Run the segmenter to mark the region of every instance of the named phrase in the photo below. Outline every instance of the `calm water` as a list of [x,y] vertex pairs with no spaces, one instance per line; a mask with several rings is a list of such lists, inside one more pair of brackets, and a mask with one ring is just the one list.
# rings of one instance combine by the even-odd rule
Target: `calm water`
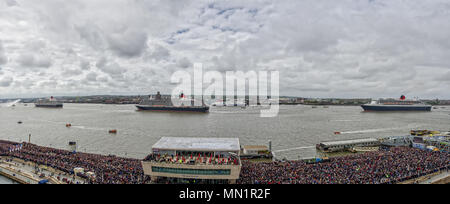
[[[212,107],[210,114],[170,113],[138,112],[133,105],[65,104],[64,109],[46,109],[36,108],[32,105],[26,106],[19,104],[15,107],[0,107],[0,139],[18,141],[16,142],[28,141],[28,134],[32,134],[32,143],[45,146],[68,149],[68,141],[77,141],[79,151],[107,154],[137,158],[143,158],[150,152],[151,146],[163,136],[184,137],[239,137],[242,145],[257,144],[267,144],[270,139],[277,157],[292,159],[314,157],[316,153],[314,146],[321,141],[405,135],[413,128],[445,130],[450,130],[450,107],[421,113],[366,113],[359,107],[332,106],[328,108],[321,107],[314,109],[310,106],[281,106],[279,117],[271,118],[259,118],[259,108]],[[114,135],[108,134],[109,129],[118,129],[118,134]],[[72,128],[65,128],[66,123],[72,123]],[[337,131],[342,131],[343,135],[333,135]],[[17,121],[24,121],[18,125]]]

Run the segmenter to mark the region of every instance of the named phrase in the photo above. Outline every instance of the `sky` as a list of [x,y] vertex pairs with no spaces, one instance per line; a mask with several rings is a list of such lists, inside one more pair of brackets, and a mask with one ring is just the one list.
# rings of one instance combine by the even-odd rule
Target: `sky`
[[169,93],[177,85],[170,82],[171,74],[181,70],[191,72],[194,63],[202,63],[206,71],[278,71],[280,75],[280,95],[311,97],[375,98],[384,97],[397,97],[403,94],[412,97],[450,99],[450,2],[446,0],[248,0],[194,0],[0,0],[0,97],[9,98],[60,95],[133,94]]

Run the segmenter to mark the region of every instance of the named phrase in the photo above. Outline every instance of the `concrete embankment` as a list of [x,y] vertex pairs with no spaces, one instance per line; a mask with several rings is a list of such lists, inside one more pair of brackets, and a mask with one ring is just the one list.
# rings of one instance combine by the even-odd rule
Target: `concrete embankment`
[[1,175],[12,180],[21,184],[38,184],[39,182],[39,180],[34,178],[30,175],[18,169],[10,167],[8,164],[2,163],[0,165],[0,175]]
[[450,172],[446,171],[440,171],[438,172],[420,177],[415,179],[408,180],[403,182],[398,183],[401,184],[450,184]]
[[69,175],[49,167],[40,165],[36,165],[35,163],[23,161],[23,160],[15,158],[4,157],[0,157],[0,175],[1,175],[14,181],[21,184],[39,184],[39,182],[43,180],[47,180],[46,184],[65,184],[68,180],[72,183],[86,183],[83,179]]
[[422,182],[419,183],[422,184],[450,184],[450,172],[446,171],[447,172],[443,172],[437,175],[428,177],[428,179]]

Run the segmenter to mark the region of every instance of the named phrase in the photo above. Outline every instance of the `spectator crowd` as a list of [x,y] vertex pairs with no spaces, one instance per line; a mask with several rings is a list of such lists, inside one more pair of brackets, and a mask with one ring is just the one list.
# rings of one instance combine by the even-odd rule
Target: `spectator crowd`
[[446,152],[434,152],[407,147],[397,147],[388,149],[356,155],[334,158],[322,162],[314,163],[307,163],[303,161],[276,162],[264,163],[256,163],[244,162],[242,167],[240,180],[237,182],[243,184],[383,184],[396,183],[430,174],[442,170],[448,170],[450,166],[450,154]]
[[[383,184],[396,183],[430,174],[439,171],[450,169],[450,152],[435,152],[407,147],[392,147],[373,152],[342,157],[331,158],[320,162],[310,163],[302,161],[268,162],[242,162],[242,166],[239,184]],[[12,157],[51,167],[72,175],[75,168],[82,168],[87,172],[94,172],[93,179],[84,173],[78,175],[95,184],[137,184],[148,183],[150,178],[144,175],[141,163],[142,160],[112,156],[74,152],[39,146],[27,143],[22,144],[0,140],[0,156]],[[145,160],[166,160],[167,158],[159,156],[149,156]],[[210,158],[203,159],[209,162]],[[183,158],[177,158],[183,162]],[[196,160],[193,156],[192,160]]]
[[85,172],[94,172],[94,178],[90,177],[85,173],[76,174],[92,183],[99,184],[139,184],[144,183],[149,180],[144,175],[141,163],[141,160],[135,159],[117,157],[111,155],[107,156],[101,155],[75,152],[39,146],[27,143],[22,143],[21,148],[15,148],[20,144],[4,141],[0,141],[0,156],[7,156],[16,158],[53,168],[69,174],[74,174],[74,168],[83,168]]

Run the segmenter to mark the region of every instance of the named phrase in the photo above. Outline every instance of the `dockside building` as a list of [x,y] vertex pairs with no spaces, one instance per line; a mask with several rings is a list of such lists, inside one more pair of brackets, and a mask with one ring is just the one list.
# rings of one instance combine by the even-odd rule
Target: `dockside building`
[[235,183],[239,177],[241,169],[240,152],[240,144],[238,138],[199,138],[177,137],[162,137],[152,148],[152,152],[142,163],[145,174],[150,176],[153,183],[187,183],[218,184]]

